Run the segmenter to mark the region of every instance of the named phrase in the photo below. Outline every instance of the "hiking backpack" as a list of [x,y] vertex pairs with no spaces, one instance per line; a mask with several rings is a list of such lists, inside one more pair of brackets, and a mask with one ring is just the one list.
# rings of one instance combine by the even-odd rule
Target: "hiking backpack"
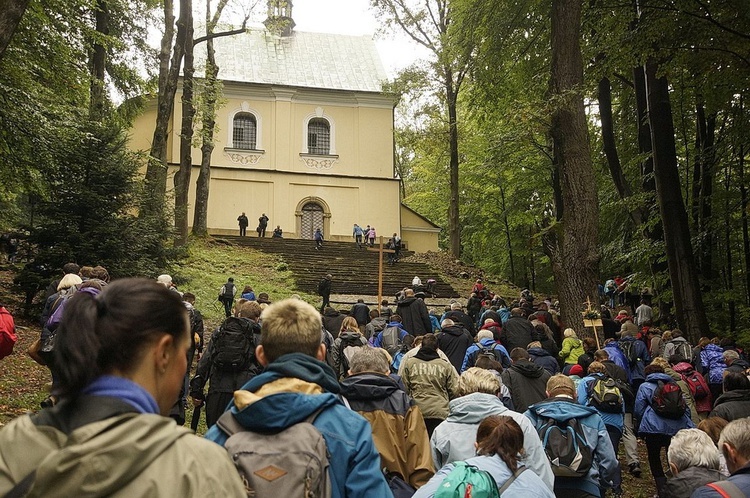
[[682,418],[685,414],[687,406],[682,394],[680,387],[674,382],[668,382],[658,381],[657,387],[653,394],[651,406],[655,413],[662,417],[676,420]]
[[328,470],[329,465],[328,452],[324,437],[313,424],[321,409],[305,420],[290,426],[280,432],[269,434],[249,431],[238,422],[230,411],[225,412],[217,421],[217,426],[229,436],[224,445],[243,480],[249,495],[257,498],[278,497],[330,498],[332,493],[332,488]]
[[361,335],[354,336],[348,336],[344,338],[341,338],[338,348],[340,365],[339,374],[342,377],[348,377],[350,361],[355,352],[363,345],[361,341]]
[[610,377],[598,377],[587,384],[587,392],[588,404],[603,412],[612,413],[622,413],[624,398],[616,380]]
[[256,346],[251,322],[246,318],[228,317],[222,324],[211,340],[214,344],[213,348],[215,356],[213,361],[219,371],[238,372],[246,369],[254,358],[254,352]]
[[500,494],[498,488],[497,483],[489,472],[480,469],[463,461],[458,461],[453,468],[444,479],[435,493],[433,498],[500,498]]
[[634,366],[638,360],[638,354],[635,340],[631,341],[624,340],[619,342],[620,348],[628,361],[630,366]]
[[394,326],[386,327],[382,330],[381,347],[387,351],[392,357],[398,352],[400,351],[403,343],[400,336],[401,328]]
[[688,386],[693,396],[697,401],[705,398],[710,395],[710,390],[705,378],[702,374],[693,369],[691,369],[681,374],[682,378]]
[[680,341],[677,342],[671,341],[675,346],[671,356],[677,355],[682,359],[680,360],[688,363],[692,363],[693,354],[692,353],[692,348],[690,344],[686,342]]
[[233,301],[235,291],[235,287],[233,283],[227,282],[222,287],[220,291],[219,297],[219,301]]
[[489,358],[500,363],[504,368],[508,368],[511,363],[508,357],[503,354],[501,350],[495,346],[495,344],[488,346],[482,346],[479,344],[480,348],[475,356],[473,365],[476,365],[476,361],[480,357],[484,356]]
[[15,332],[15,327],[14,320],[12,316],[5,307],[0,306],[0,359],[1,359],[11,354],[14,346],[17,341],[17,336]]
[[587,475],[591,467],[593,459],[592,452],[587,443],[579,421],[575,418],[559,421],[549,418],[537,431],[550,464],[554,475],[558,477],[583,477]]

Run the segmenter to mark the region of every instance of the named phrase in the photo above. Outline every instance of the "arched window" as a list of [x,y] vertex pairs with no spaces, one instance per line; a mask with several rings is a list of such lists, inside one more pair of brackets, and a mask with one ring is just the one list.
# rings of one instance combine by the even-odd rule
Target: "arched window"
[[330,142],[331,138],[329,122],[323,118],[313,118],[308,123],[308,154],[328,155],[330,152]]
[[233,140],[232,144],[233,148],[237,149],[256,150],[257,129],[257,121],[254,115],[250,113],[243,112],[235,114],[233,121]]

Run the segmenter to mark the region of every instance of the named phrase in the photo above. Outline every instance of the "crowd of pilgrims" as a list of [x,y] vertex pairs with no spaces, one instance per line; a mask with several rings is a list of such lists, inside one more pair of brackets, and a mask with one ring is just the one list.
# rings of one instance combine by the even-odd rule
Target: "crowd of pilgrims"
[[[30,428],[51,425],[71,439],[77,428],[129,412],[167,415],[183,426],[188,402],[205,411],[208,444],[220,448],[234,437],[222,422],[230,413],[241,431],[278,432],[307,419],[323,436],[329,457],[329,496],[463,496],[470,478],[455,473],[477,468],[504,492],[539,497],[596,497],[623,495],[622,473],[642,478],[638,441],[645,443],[648,465],[659,497],[729,496],[706,485],[728,480],[750,497],[750,367],[742,350],[729,340],[703,338],[691,345],[679,329],[660,330],[645,299],[637,309],[601,307],[604,335],[600,348],[592,335],[581,339],[572,328],[564,328],[552,300],[539,301],[527,289],[509,305],[478,279],[465,305],[458,299],[443,310],[429,309],[420,293],[407,286],[391,304],[386,300],[371,308],[362,299],[345,311],[326,306],[321,313],[295,296],[273,304],[268,297],[233,301],[232,314],[204,341],[204,322],[191,293],[179,293],[167,274],[154,281],[126,280],[109,283],[108,274],[69,267],[46,301],[41,341],[54,337],[54,353],[42,359],[52,370],[53,389],[40,414],[18,419],[0,431],[0,495],[27,479],[26,471],[12,463],[6,442],[34,440],[28,470],[38,466],[45,452],[65,449],[65,436],[39,442],[42,436]],[[157,340],[148,340],[146,359],[128,335],[133,327],[153,336],[176,334],[158,320],[168,320],[155,309],[173,307],[178,295],[190,326],[185,358],[165,389],[139,373],[171,369]],[[185,442],[198,462],[180,461],[192,469],[182,491],[196,494],[206,484],[193,482],[199,473],[214,473],[205,480],[228,496],[251,493],[248,474],[239,486],[232,463],[204,443]],[[75,415],[91,396],[122,397],[138,410],[110,407],[97,415]],[[45,479],[54,481],[62,463],[53,459],[53,468],[39,467],[30,487],[43,495]],[[153,494],[158,478],[141,468],[154,481],[139,485],[134,474],[125,486],[131,496]],[[112,345],[83,332],[83,326],[111,339]],[[199,438],[179,435],[174,440],[192,441]],[[159,306],[145,306],[145,294]],[[156,459],[178,458],[166,451]],[[84,472],[73,464],[67,474]],[[194,357],[198,360],[194,375],[190,375]],[[663,468],[662,449],[670,467]]]

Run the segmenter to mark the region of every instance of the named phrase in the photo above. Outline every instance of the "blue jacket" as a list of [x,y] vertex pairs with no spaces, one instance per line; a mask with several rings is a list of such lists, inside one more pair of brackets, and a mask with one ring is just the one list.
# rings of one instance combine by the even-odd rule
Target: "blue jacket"
[[[521,473],[505,492],[504,496],[525,496],[537,498],[554,498],[554,494],[533,471],[528,470]],[[498,455],[491,456],[477,456],[467,459],[466,463],[477,467],[490,473],[499,487],[503,485],[511,476],[511,471]],[[438,471],[431,479],[414,494],[412,498],[432,498],[438,490],[443,481],[454,467],[455,463],[449,463]]]
[[605,344],[604,349],[608,352],[610,361],[611,361],[624,370],[628,375],[628,382],[632,381],[629,363],[627,359],[616,341]]
[[626,337],[620,340],[621,343],[633,341],[638,360],[636,361],[634,365],[630,365],[628,359],[628,366],[625,370],[629,370],[631,383],[635,380],[641,380],[645,378],[645,375],[644,371],[645,367],[651,360],[648,350],[644,342],[636,339],[633,337]]
[[[743,492],[745,496],[750,496],[750,464],[748,464],[734,472],[727,480],[735,484]],[[718,492],[706,486],[704,486],[697,489],[692,493],[691,498],[720,498],[721,496]]]
[[571,399],[563,397],[554,397],[530,406],[525,414],[532,422],[538,431],[549,418],[559,421],[563,421],[575,418],[579,421],[588,445],[592,451],[593,461],[587,477],[575,478],[555,477],[555,489],[572,489],[581,490],[597,497],[601,496],[600,486],[604,488],[613,488],[616,473],[620,467],[604,423],[598,413],[591,407],[580,405]]
[[[330,456],[329,474],[332,485],[332,497],[345,498],[379,496],[390,498],[392,494],[380,469],[380,457],[373,443],[371,426],[363,417],[343,405],[337,395],[340,387],[331,368],[324,363],[302,353],[291,353],[283,356],[267,366],[266,370],[246,383],[241,389],[254,393],[264,386],[280,379],[295,379],[322,387],[324,392],[320,394],[304,394],[283,389],[260,398],[239,409],[231,401],[229,408],[239,422],[249,430],[262,431],[278,431],[304,420],[318,410],[323,409],[312,424],[323,434]],[[209,430],[205,437],[223,446],[227,439],[226,434],[214,424]]]
[[726,367],[723,357],[724,350],[719,346],[714,344],[709,344],[701,351],[700,355],[701,363],[704,369],[708,371],[707,379],[709,383],[716,384],[721,384],[723,379],[723,373]]
[[433,332],[438,331],[442,330],[441,329],[440,323],[437,316],[430,314],[430,319],[432,326]]
[[[467,369],[474,365],[476,361],[476,354],[482,347],[490,347],[494,345],[493,349],[500,351],[501,355],[505,357],[502,363],[504,368],[511,364],[508,352],[504,346],[496,342],[491,338],[486,338],[481,340],[478,344],[471,345],[466,351],[462,365],[459,373],[463,373]],[[474,354],[473,363],[471,361],[472,354]]]
[[551,355],[544,348],[529,348],[527,351],[534,363],[543,367],[552,375],[560,373],[560,367],[555,357]]
[[577,395],[579,404],[590,406],[596,410],[600,415],[605,425],[616,427],[622,432],[624,424],[624,414],[625,412],[624,401],[622,405],[622,412],[620,413],[604,412],[589,404],[588,388],[589,384],[600,378],[605,377],[601,374],[592,374],[581,379],[577,386]]
[[658,386],[658,381],[666,382],[675,382],[669,375],[661,373],[652,373],[646,377],[645,382],[639,387],[636,397],[634,411],[634,417],[641,421],[637,431],[640,434],[661,434],[671,436],[675,435],[679,430],[687,428],[694,428],[695,426],[691,419],[690,407],[686,405],[685,413],[681,419],[669,419],[658,415],[653,409],[651,405],[653,396]]
[[371,344],[375,347],[382,348],[383,331],[390,327],[395,327],[399,328],[399,340],[403,341],[404,337],[409,334],[403,327],[401,322],[394,322],[388,322],[384,329],[377,334],[371,338]]

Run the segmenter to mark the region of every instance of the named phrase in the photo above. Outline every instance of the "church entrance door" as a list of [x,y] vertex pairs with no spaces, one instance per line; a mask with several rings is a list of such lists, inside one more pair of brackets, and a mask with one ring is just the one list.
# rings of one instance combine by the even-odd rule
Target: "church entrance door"
[[305,239],[312,239],[315,230],[319,228],[323,231],[324,225],[324,211],[322,206],[315,202],[308,202],[302,207],[301,228],[300,238]]

